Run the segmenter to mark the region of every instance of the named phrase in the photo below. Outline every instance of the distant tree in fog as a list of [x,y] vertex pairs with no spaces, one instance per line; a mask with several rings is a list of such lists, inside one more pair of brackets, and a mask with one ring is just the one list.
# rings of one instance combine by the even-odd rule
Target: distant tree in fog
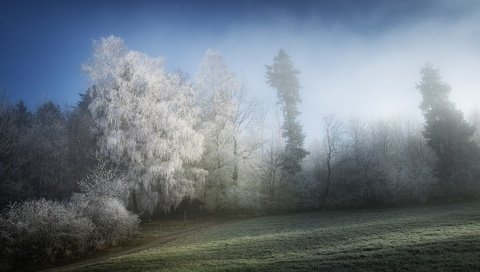
[[[216,209],[225,208],[227,188],[232,187],[233,157],[233,150],[234,128],[233,120],[234,110],[233,95],[240,90],[240,84],[233,74],[229,71],[228,67],[222,56],[217,52],[208,50],[205,55],[197,73],[194,86],[199,94],[198,100],[201,110],[201,118],[200,131],[205,136],[204,145],[204,155],[203,153],[201,164],[209,173],[203,187],[203,201],[211,206],[214,205]],[[206,198],[209,197],[212,201]]]
[[465,121],[462,112],[457,109],[454,104],[450,101],[449,96],[451,89],[441,78],[438,70],[427,64],[421,70],[421,80],[417,87],[422,96],[422,101],[420,107],[423,112],[426,121],[423,134],[426,139],[428,144],[436,154],[437,160],[434,172],[439,181],[444,195],[451,197],[463,195],[467,195],[472,193],[472,186],[476,187],[477,185],[473,184],[475,176],[474,170],[478,162],[479,150],[473,139],[475,129]]
[[213,193],[213,201],[217,209],[226,207],[227,191],[239,185],[239,167],[240,161],[250,159],[255,151],[260,145],[259,141],[255,141],[253,137],[249,137],[248,133],[255,121],[257,102],[249,98],[245,85],[231,72],[222,56],[217,52],[208,49],[197,73],[194,87],[198,93],[202,121],[200,131],[205,137],[204,143],[205,149],[202,159],[202,166],[208,170],[209,174],[203,189],[203,200],[207,203],[207,195]]
[[273,64],[266,66],[267,70],[266,75],[268,84],[273,88],[277,90],[278,103],[282,106],[284,121],[282,128],[283,130],[282,136],[286,139],[285,151],[282,161],[282,168],[286,173],[292,177],[297,173],[301,171],[301,163],[308,153],[304,147],[305,134],[304,133],[298,117],[300,113],[298,110],[298,105],[301,101],[299,93],[300,87],[297,75],[300,73],[295,69],[290,56],[284,50],[280,50],[277,56],[275,56]]

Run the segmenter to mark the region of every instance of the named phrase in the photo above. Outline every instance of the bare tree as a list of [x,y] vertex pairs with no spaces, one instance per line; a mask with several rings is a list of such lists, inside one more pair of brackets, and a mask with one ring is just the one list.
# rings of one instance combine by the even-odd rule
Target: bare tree
[[249,143],[241,144],[240,141],[243,135],[254,126],[257,119],[258,112],[260,108],[260,102],[256,100],[248,98],[247,91],[244,84],[240,84],[240,87],[238,91],[233,93],[232,102],[233,100],[234,109],[232,117],[233,129],[233,170],[232,177],[234,186],[238,186],[238,163],[240,159],[246,160],[251,158],[255,151],[262,146],[262,141],[254,141]]
[[273,139],[272,139],[265,151],[265,153],[261,165],[260,169],[262,170],[264,178],[267,184],[269,197],[269,201],[275,201],[276,186],[279,176],[281,168],[282,156],[282,148],[279,142]]
[[337,160],[339,153],[338,149],[344,132],[343,130],[342,123],[334,114],[323,117],[324,123],[323,129],[325,134],[324,142],[326,171],[327,169],[326,178],[325,189],[323,197],[324,201],[328,198],[331,186],[332,174],[333,170],[338,164]]

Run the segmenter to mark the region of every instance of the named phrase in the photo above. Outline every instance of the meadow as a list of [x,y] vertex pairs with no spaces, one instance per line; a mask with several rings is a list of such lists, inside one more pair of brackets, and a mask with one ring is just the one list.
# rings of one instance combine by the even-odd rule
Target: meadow
[[127,247],[114,249],[109,253],[99,257],[56,269],[51,271],[480,271],[480,203],[463,203],[458,204],[395,208],[309,212],[300,214],[267,216],[243,219],[230,219],[206,218],[189,221],[184,228],[181,221],[157,222],[142,225],[142,234]]

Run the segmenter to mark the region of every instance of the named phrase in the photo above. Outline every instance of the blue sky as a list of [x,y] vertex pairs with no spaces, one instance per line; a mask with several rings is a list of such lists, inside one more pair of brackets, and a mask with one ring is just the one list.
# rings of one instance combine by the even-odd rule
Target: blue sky
[[78,99],[78,93],[87,89],[88,81],[81,72],[81,65],[90,57],[92,41],[103,36],[114,35],[121,37],[129,48],[165,58],[168,69],[179,68],[193,75],[207,49],[216,50],[223,54],[233,71],[248,83],[252,92],[261,99],[272,100],[276,97],[265,83],[264,71],[280,48],[284,48],[292,57],[301,74],[303,104],[300,109],[307,132],[316,133],[319,128],[318,121],[321,115],[333,112],[346,116],[362,114],[366,118],[408,112],[418,115],[418,96],[415,86],[420,66],[428,61],[440,68],[445,79],[454,88],[452,96],[459,107],[467,111],[478,105],[480,90],[474,86],[480,86],[478,72],[480,68],[480,12],[478,1],[459,0],[391,1],[355,0],[319,1],[159,1],[12,1],[2,0],[0,5],[0,88],[6,89],[13,100],[24,99],[30,107],[35,107],[46,98],[62,104],[74,104]]

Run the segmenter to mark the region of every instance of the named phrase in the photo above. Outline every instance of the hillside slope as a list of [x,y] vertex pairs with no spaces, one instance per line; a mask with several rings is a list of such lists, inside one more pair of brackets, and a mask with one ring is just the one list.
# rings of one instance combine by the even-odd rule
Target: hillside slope
[[[56,269],[55,271],[246,271],[381,271],[389,270],[400,271],[480,271],[480,204],[469,204],[370,210],[315,212],[291,215],[269,216],[206,226],[162,242],[152,241],[151,246],[101,259]],[[148,227],[143,235],[157,230]]]

